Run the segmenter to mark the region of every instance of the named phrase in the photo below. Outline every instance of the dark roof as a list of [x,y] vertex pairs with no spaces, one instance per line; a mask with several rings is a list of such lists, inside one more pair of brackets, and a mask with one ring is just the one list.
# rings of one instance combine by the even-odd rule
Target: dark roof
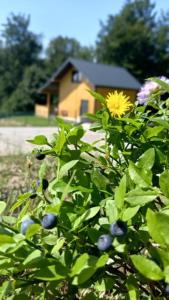
[[68,70],[70,66],[72,66],[76,69],[83,74],[83,76],[87,78],[94,86],[105,87],[118,88],[122,88],[138,90],[140,88],[140,84],[135,77],[124,68],[122,67],[113,66],[97,63],[90,62],[83,60],[71,58],[70,58],[64,62],[61,66],[52,76],[48,81],[41,89],[41,91],[50,86],[51,83],[58,79],[62,77],[64,73]]

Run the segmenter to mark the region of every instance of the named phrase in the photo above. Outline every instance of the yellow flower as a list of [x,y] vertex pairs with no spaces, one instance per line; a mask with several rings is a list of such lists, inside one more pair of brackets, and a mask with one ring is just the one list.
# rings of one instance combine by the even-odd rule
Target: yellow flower
[[133,104],[129,101],[129,97],[123,94],[123,92],[119,92],[115,91],[108,94],[106,100],[107,106],[112,116],[116,117],[120,117],[126,113],[129,109],[129,108],[133,106]]

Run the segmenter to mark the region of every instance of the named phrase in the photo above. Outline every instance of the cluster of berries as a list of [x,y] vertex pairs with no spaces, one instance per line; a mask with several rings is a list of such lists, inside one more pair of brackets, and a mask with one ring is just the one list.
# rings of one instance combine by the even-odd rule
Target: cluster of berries
[[110,232],[111,236],[108,234],[101,235],[98,240],[97,245],[98,249],[102,251],[107,250],[112,244],[112,236],[115,237],[124,237],[126,235],[127,231],[127,224],[124,222],[120,220],[118,220],[114,222],[110,225]]
[[[49,213],[51,214],[48,214],[44,215],[42,220],[41,223],[42,227],[46,229],[51,229],[55,227],[57,223],[57,216],[53,214]],[[30,225],[35,224],[35,222],[30,218],[25,220],[21,223],[21,232],[22,234],[26,234],[26,232]]]

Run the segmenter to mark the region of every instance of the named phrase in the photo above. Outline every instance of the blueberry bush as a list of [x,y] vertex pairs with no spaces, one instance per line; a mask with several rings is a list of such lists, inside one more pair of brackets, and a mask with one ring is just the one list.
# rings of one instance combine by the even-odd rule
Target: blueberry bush
[[[169,86],[167,81],[157,78],[152,78],[156,85],[152,90],[147,88],[141,91],[141,102],[139,96],[136,104],[131,105],[127,104],[128,99],[121,93],[111,93],[106,99],[92,90],[91,94],[102,104],[102,109],[94,115],[88,114],[88,118],[92,119],[91,131],[102,132],[102,138],[94,143],[88,143],[83,140],[85,132],[81,125],[73,125],[66,123],[61,119],[57,119],[59,129],[50,142],[45,136],[40,135],[33,138],[30,142],[36,145],[34,152],[35,159],[40,160],[39,179],[29,192],[20,195],[7,213],[5,209],[6,205],[5,201],[0,201],[0,283],[0,299],[10,300],[45,299],[82,299],[86,300],[101,299],[128,299],[132,300],[145,299],[169,299],[169,289],[169,143]],[[52,178],[46,178],[45,165],[48,155],[56,160],[56,167]]]

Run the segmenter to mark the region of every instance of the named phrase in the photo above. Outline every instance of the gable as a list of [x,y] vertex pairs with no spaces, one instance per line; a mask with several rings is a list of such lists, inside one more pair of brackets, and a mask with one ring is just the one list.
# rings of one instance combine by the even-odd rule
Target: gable
[[46,88],[50,89],[50,86],[55,82],[60,82],[64,76],[69,70],[73,68],[77,71],[78,71],[83,75],[81,76],[90,82],[90,83],[96,87],[101,86],[99,87],[121,88],[137,90],[139,90],[140,86],[140,84],[135,77],[130,74],[125,68],[114,66],[105,65],[86,61],[77,59],[72,59],[70,58],[63,64],[61,66],[52,76],[48,81],[46,85],[40,89],[40,92],[44,92],[44,87],[46,90]]

